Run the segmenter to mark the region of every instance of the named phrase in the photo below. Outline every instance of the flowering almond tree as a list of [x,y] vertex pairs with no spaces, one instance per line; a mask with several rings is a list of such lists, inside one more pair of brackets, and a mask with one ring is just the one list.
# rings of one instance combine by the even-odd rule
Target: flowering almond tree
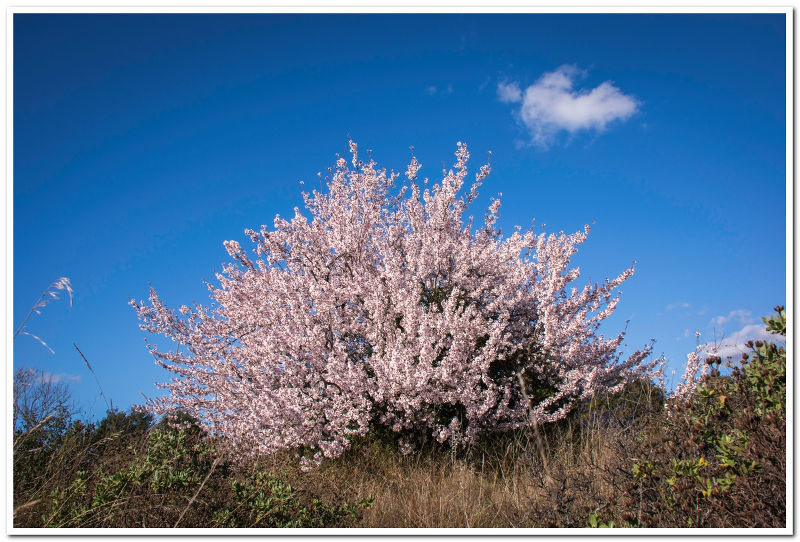
[[416,181],[420,165],[414,157],[406,173],[409,182],[398,187],[398,175],[359,160],[356,145],[351,142],[352,162],[339,158],[324,192],[303,193],[308,216],[296,209],[290,221],[276,216],[273,228],[246,232],[256,246],[249,256],[235,240],[224,243],[233,261],[218,275],[219,287],[209,285],[213,304],[169,310],[151,288],[150,303],[132,301],[144,330],[166,336],[179,346],[171,351],[149,346],[158,363],[176,376],[163,385],[170,393],[149,405],[158,414],[177,407],[199,418],[206,430],[224,437],[239,450],[264,453],[297,448],[311,464],[340,455],[349,445],[350,438],[378,426],[393,431],[406,451],[428,437],[456,446],[474,442],[480,435],[563,419],[575,401],[595,393],[619,389],[631,378],[650,372],[656,362],[645,363],[650,346],[622,358],[618,350],[624,333],[608,338],[598,334],[598,325],[614,311],[619,298],[613,291],[634,273],[632,268],[601,284],[568,289],[580,272],[568,265],[590,229],[567,236],[520,231],[504,239],[496,225],[500,201],[493,200],[479,228],[463,216],[490,168],[482,166],[466,190],[468,149],[459,142],[454,167],[441,182],[423,190]]

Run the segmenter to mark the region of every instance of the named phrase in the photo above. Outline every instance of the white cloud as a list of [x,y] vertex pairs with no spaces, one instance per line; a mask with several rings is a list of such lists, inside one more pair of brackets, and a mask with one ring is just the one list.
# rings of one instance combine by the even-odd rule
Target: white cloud
[[507,83],[503,82],[499,82],[497,86],[497,94],[500,101],[504,103],[516,103],[522,101],[522,93],[518,83],[514,82]]
[[687,302],[677,302],[679,303],[675,303],[667,305],[666,310],[670,311],[679,308],[686,309],[690,307],[690,304]]
[[431,86],[426,87],[425,91],[428,95],[432,96],[438,94],[436,93],[448,95],[453,93],[453,84],[449,84],[445,87],[440,89],[440,88],[434,85],[429,85]]
[[746,353],[751,350],[744,344],[750,340],[755,341],[759,340],[785,344],[785,337],[773,334],[766,330],[765,325],[755,319],[750,311],[743,309],[738,309],[729,312],[727,316],[716,316],[710,320],[709,326],[714,328],[715,335],[728,324],[734,323],[741,328],[729,335],[723,334],[721,339],[703,344],[703,349],[707,354],[712,352],[724,359],[730,357],[735,359],[740,357],[742,353]]
[[755,323],[746,325],[731,335],[720,340],[717,344],[709,343],[703,344],[703,349],[707,354],[712,352],[724,359],[731,357],[735,359],[741,357],[742,353],[751,351],[744,343],[751,340],[755,341],[759,340],[777,343],[784,343],[786,339],[780,335],[775,335],[766,330],[765,325],[760,323],[756,324]]
[[751,313],[752,312],[742,309],[732,311],[726,316],[717,316],[711,319],[709,325],[714,326],[721,327],[730,322],[736,320],[743,324],[748,323],[753,321]]
[[[542,75],[538,81],[525,89],[523,94],[517,82],[504,83],[498,84],[498,100],[508,103],[521,103],[519,114],[521,120],[530,132],[534,144],[545,147],[558,132],[565,131],[571,134],[583,130],[603,131],[612,122],[618,120],[626,120],[638,110],[639,102],[631,96],[625,94],[609,80],[590,90],[573,89],[576,78],[583,73],[575,66],[565,65]],[[518,97],[514,90],[521,92]]]
[[39,377],[42,382],[47,383],[73,382],[77,382],[81,380],[81,376],[65,373],[51,373],[46,371],[42,371]]

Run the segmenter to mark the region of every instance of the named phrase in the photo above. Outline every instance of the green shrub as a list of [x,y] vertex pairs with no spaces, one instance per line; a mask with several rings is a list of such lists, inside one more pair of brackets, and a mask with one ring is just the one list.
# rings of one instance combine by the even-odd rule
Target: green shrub
[[[724,362],[717,356],[708,356],[706,362],[712,369],[699,383],[688,401],[672,403],[666,414],[641,435],[629,489],[628,512],[625,519],[648,527],[785,527],[786,469],[786,350],[769,341],[749,341],[751,354],[744,354],[739,363]],[[764,320],[768,331],[785,336],[786,316],[783,307],[776,307],[776,314]]]
[[[42,502],[15,517],[15,525],[30,527],[236,527],[333,527],[355,525],[372,502],[366,498],[353,503],[325,501],[313,495],[300,495],[286,478],[259,467],[252,467],[249,473],[231,470],[211,439],[186,419],[179,429],[173,422],[163,422],[146,431],[142,423],[127,423],[138,419],[111,411],[98,429],[83,425],[80,432],[85,446],[83,455],[74,457],[71,470],[51,480],[40,499],[33,501],[27,494],[17,501]],[[76,471],[76,464],[86,467]]]
[[230,483],[234,493],[233,508],[226,508],[216,512],[213,519],[213,526],[230,527],[272,527],[276,528],[295,527],[343,527],[355,525],[360,516],[361,510],[369,508],[372,504],[372,499],[362,499],[355,503],[336,505],[314,498],[307,504],[303,504],[298,497],[296,490],[283,478],[258,468],[243,481],[234,480]]

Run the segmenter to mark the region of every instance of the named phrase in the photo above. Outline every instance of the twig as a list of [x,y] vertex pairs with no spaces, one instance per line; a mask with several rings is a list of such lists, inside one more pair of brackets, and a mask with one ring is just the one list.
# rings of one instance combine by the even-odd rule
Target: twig
[[17,507],[13,510],[13,516],[17,516],[15,515],[20,511],[27,509],[41,502],[41,499],[35,499],[37,500],[30,501]]
[[39,428],[49,420],[55,416],[55,413],[50,413],[33,427],[30,430],[26,431],[24,435],[20,436],[14,444],[13,450],[16,451],[21,442],[27,439],[27,437],[31,434],[37,429]]
[[101,394],[106,404],[109,411],[112,409],[104,393],[97,377],[95,373],[87,359],[78,347],[76,343],[73,342],[73,345],[83,359],[87,367],[92,374],[97,384]]
[[536,443],[545,472],[546,476],[550,478],[550,473],[549,464],[545,452],[537,421],[533,417],[532,404],[525,388],[526,385],[521,371],[517,375],[523,397],[528,407],[529,420],[532,422]]
[[220,457],[217,457],[214,461],[208,473],[187,505],[178,518],[173,527],[176,528],[181,521],[185,514],[189,509],[196,499],[202,489],[210,477],[220,460]]
[[639,504],[637,518],[637,527],[642,527],[642,518],[643,496],[643,479],[639,479]]

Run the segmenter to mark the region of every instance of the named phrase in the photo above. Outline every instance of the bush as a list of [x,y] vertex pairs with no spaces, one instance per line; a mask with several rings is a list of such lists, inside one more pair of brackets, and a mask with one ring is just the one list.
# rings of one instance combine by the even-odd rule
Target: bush
[[233,480],[231,484],[234,493],[233,508],[227,507],[215,512],[211,522],[214,527],[269,527],[276,528],[299,527],[343,527],[352,526],[360,517],[361,510],[370,508],[373,499],[362,499],[355,503],[346,503],[342,505],[335,505],[314,497],[309,504],[303,504],[291,484],[277,476],[258,468],[243,481]]
[[132,408],[128,413],[114,409],[108,410],[105,417],[99,422],[94,430],[94,439],[98,440],[117,433],[128,436],[135,436],[141,433],[148,431],[152,425],[153,417],[150,413],[138,409]]
[[[362,512],[371,505],[371,500],[365,498],[352,502],[345,500],[342,492],[337,499],[326,500],[305,491],[302,497],[283,474],[253,464],[246,469],[232,470],[218,453],[213,442],[195,426],[177,429],[164,424],[148,431],[138,430],[129,424],[124,433],[110,432],[100,440],[91,438],[99,433],[84,425],[85,447],[74,455],[75,448],[66,443],[57,452],[59,462],[67,467],[44,481],[36,500],[30,493],[16,498],[15,526],[40,527],[330,527],[351,526],[360,520]],[[109,412],[109,419],[118,419],[117,413]]]
[[[749,341],[750,352],[737,363],[725,363],[717,356],[709,355],[704,362],[712,368],[700,381],[688,399],[676,399],[669,404],[669,410],[651,424],[650,430],[642,433],[632,474],[634,478],[630,485],[629,513],[625,519],[643,526],[663,527],[783,527],[786,523],[786,350],[771,342]],[[786,315],[783,307],[776,307],[776,314],[764,320],[769,331],[785,336]],[[731,374],[721,374],[726,367]]]
[[415,181],[420,164],[413,158],[406,174],[411,184],[397,188],[395,175],[358,160],[355,144],[351,143],[352,167],[339,157],[326,193],[303,194],[310,220],[297,209],[291,221],[275,217],[274,230],[246,231],[256,246],[253,261],[235,240],[225,244],[233,260],[218,277],[220,288],[210,286],[212,305],[169,310],[151,289],[150,304],[132,301],[145,331],[161,334],[181,345],[182,349],[150,347],[159,364],[178,376],[165,386],[170,395],[150,405],[157,413],[179,408],[196,417],[208,432],[228,438],[234,453],[266,454],[296,448],[310,464],[342,454],[353,438],[377,429],[391,431],[406,452],[428,440],[459,446],[475,443],[483,434],[536,426],[564,418],[576,402],[618,388],[652,368],[644,365],[649,346],[622,359],[618,351],[624,334],[607,338],[596,334],[597,327],[618,305],[613,291],[634,273],[631,267],[612,280],[578,289],[568,286],[580,276],[577,268],[570,268],[570,259],[589,232],[549,235],[518,231],[504,240],[497,226],[499,199],[490,205],[483,224],[476,231],[464,217],[490,167],[481,167],[469,192],[461,193],[467,177],[468,149],[459,143],[455,168],[424,192]]

